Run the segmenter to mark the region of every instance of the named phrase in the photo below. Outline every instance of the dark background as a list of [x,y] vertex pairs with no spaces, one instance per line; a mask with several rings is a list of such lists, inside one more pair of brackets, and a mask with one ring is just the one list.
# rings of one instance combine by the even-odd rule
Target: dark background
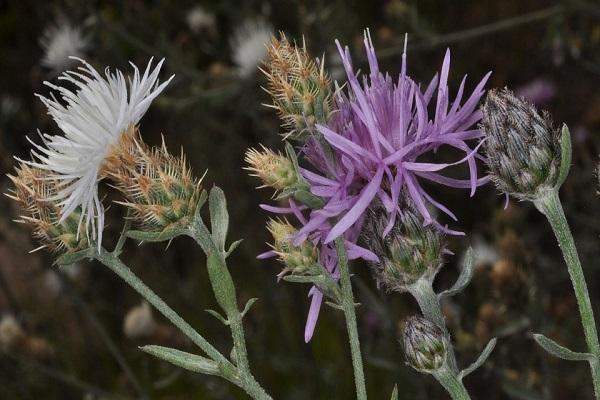
[[[242,171],[245,150],[260,143],[281,150],[279,121],[272,111],[260,105],[270,100],[260,88],[266,81],[257,73],[242,79],[235,74],[229,37],[246,19],[260,17],[292,38],[304,37],[315,56],[325,52],[332,72],[338,59],[332,41],[337,38],[350,46],[358,66],[364,66],[361,31],[370,26],[382,69],[397,75],[405,31],[409,33],[408,73],[416,80],[426,83],[440,67],[446,46],[452,49],[450,85],[455,92],[464,73],[469,75],[469,89],[489,70],[494,70],[488,87],[508,87],[530,92],[541,83],[555,94],[531,99],[551,111],[556,122],[570,125],[574,141],[573,168],[561,194],[574,232],[596,310],[600,299],[598,252],[600,228],[596,170],[600,128],[600,6],[595,0],[551,2],[536,0],[466,1],[336,1],[149,1],[101,2],[0,0],[0,190],[7,192],[15,155],[26,157],[30,148],[25,138],[37,130],[59,133],[34,93],[49,93],[42,81],[56,79],[56,74],[40,65],[43,52],[38,39],[46,28],[62,17],[83,29],[91,44],[84,57],[100,70],[109,65],[129,72],[127,60],[143,67],[151,56],[166,57],[163,78],[173,73],[177,76],[141,121],[142,136],[149,144],[159,144],[161,132],[174,154],[182,147],[198,177],[206,170],[205,187],[220,185],[227,194],[232,221],[230,239],[246,239],[229,261],[241,302],[255,296],[260,298],[245,319],[251,364],[259,382],[277,399],[349,399],[353,397],[352,371],[342,315],[324,306],[312,343],[303,343],[303,327],[308,306],[307,287],[275,281],[281,266],[272,260],[258,261],[254,256],[267,248],[266,214],[257,205],[269,200],[270,191],[253,189],[259,183]],[[123,335],[123,319],[128,311],[142,299],[98,263],[83,263],[63,272],[52,266],[54,256],[44,251],[28,254],[36,246],[27,227],[13,223],[20,210],[4,196],[0,200],[0,316],[13,315],[36,346],[0,349],[0,399],[82,399],[132,398],[138,396],[132,380],[140,381],[144,394],[157,399],[243,399],[245,395],[225,381],[182,371],[139,352],[137,346],[150,343],[174,346],[190,351],[196,350],[155,313],[161,332],[145,340],[131,340]],[[493,187],[484,187],[471,199],[466,192],[432,187],[432,191],[456,212],[467,237],[451,239],[450,248],[455,252],[435,282],[440,288],[449,287],[456,275],[457,263],[469,243],[481,254],[473,283],[445,306],[460,365],[468,365],[493,335],[501,339],[487,364],[464,381],[476,399],[592,399],[592,386],[587,364],[553,360],[534,345],[529,333],[539,331],[576,350],[583,351],[584,345],[577,308],[561,256],[546,221],[527,203],[510,202],[508,209]],[[363,263],[353,265],[359,309],[358,314],[369,395],[374,399],[387,399],[397,382],[401,399],[443,399],[448,397],[433,379],[406,367],[398,341],[398,323],[418,310],[409,295],[379,293]],[[169,246],[127,243],[122,259],[151,287],[224,353],[229,353],[228,331],[204,310],[216,307],[207,278],[203,254],[188,238],[180,238]],[[197,4],[216,16],[213,28],[195,33],[186,23],[186,14]],[[108,211],[107,244],[113,243],[122,223],[122,211],[114,206]],[[118,197],[107,190],[106,204]]]

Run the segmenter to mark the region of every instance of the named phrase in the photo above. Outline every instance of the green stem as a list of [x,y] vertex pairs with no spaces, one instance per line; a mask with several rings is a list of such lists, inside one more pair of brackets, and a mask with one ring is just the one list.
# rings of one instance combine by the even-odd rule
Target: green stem
[[433,373],[434,376],[446,390],[450,395],[453,400],[470,400],[470,397],[467,391],[462,382],[452,370],[450,367],[445,364]]
[[556,237],[566,263],[577,301],[578,305],[588,350],[588,351],[596,357],[590,363],[596,399],[600,399],[600,346],[592,307],[582,267],[579,259],[574,240],[567,221],[558,195],[558,190],[552,190],[551,192],[535,201],[534,203],[538,210],[544,214],[548,220]]
[[339,267],[342,296],[342,306],[345,316],[347,331],[348,331],[356,390],[356,395],[358,400],[366,400],[367,397],[361,351],[358,333],[355,310],[355,306],[351,283],[346,250],[343,236],[339,236],[335,241]]
[[420,279],[410,287],[409,291],[417,301],[424,317],[437,325],[443,331],[448,343],[448,350],[447,361],[451,370],[454,374],[458,374],[458,369],[455,355],[451,340],[451,337],[446,325],[437,294],[433,290],[431,282],[425,279]]

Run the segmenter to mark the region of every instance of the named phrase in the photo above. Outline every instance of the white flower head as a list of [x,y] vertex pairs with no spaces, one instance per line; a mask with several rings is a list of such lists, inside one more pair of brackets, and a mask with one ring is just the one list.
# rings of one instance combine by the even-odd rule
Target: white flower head
[[46,106],[48,111],[64,135],[40,134],[44,145],[31,144],[36,148],[31,152],[36,161],[26,163],[55,173],[51,178],[59,180],[62,184],[57,193],[52,196],[51,200],[57,201],[62,208],[61,223],[73,212],[81,206],[81,219],[92,233],[95,240],[97,232],[98,246],[101,242],[104,219],[104,208],[98,196],[98,182],[103,178],[102,167],[104,160],[130,126],[136,126],[153,101],[163,90],[174,76],[159,85],[158,76],[164,59],[152,68],[152,58],[149,62],[142,76],[134,64],[130,63],[134,71],[133,77],[126,78],[122,72],[117,70],[113,73],[107,67],[104,78],[92,66],[82,59],[78,59],[83,65],[76,70],[64,72],[57,78],[75,86],[73,89],[46,82],[43,83],[56,91],[48,97],[36,94]]
[[60,21],[46,29],[40,39],[40,43],[45,53],[41,61],[42,65],[56,72],[61,72],[73,65],[74,61],[73,57],[83,57],[85,51],[89,46],[89,37],[84,36],[80,28],[72,25],[68,22],[61,19]]
[[215,15],[207,11],[200,6],[195,6],[187,12],[186,19],[187,24],[190,30],[195,33],[199,33],[203,31],[210,33],[214,33],[215,27]]
[[269,44],[273,35],[273,27],[262,19],[256,19],[246,21],[236,29],[230,39],[230,43],[232,51],[232,58],[237,68],[238,75],[242,77],[247,77],[254,73],[257,67],[266,55],[267,51],[266,45]]

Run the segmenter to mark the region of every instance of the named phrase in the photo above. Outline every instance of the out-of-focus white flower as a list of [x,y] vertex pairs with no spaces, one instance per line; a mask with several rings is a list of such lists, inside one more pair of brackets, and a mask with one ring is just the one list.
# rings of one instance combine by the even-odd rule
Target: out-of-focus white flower
[[24,333],[20,325],[12,315],[8,314],[2,317],[0,321],[0,348],[10,348],[14,346],[19,339],[23,337]]
[[62,20],[46,29],[40,39],[40,43],[45,53],[41,61],[42,65],[56,72],[60,72],[69,68],[74,62],[73,57],[83,57],[85,51],[89,46],[89,37],[84,36],[80,28],[72,25],[66,21]]
[[75,71],[64,72],[58,79],[75,86],[75,90],[47,82],[43,82],[56,91],[48,97],[37,95],[46,106],[50,115],[65,135],[40,134],[44,145],[33,144],[35,148],[32,152],[35,161],[23,161],[30,165],[53,172],[52,178],[61,182],[61,187],[50,200],[57,201],[62,208],[61,223],[73,212],[81,206],[81,219],[101,245],[104,220],[104,208],[98,197],[98,182],[104,177],[103,164],[105,159],[118,145],[120,139],[130,126],[137,125],[151,103],[163,90],[173,77],[159,85],[158,77],[164,58],[152,69],[152,58],[142,76],[136,66],[132,64],[134,72],[133,77],[126,78],[121,71],[117,70],[112,74],[107,67],[104,78],[92,66],[82,59],[78,59],[83,65]]
[[215,17],[213,13],[208,12],[200,6],[195,6],[187,12],[186,19],[187,24],[190,30],[195,33],[199,33],[204,31],[212,34],[215,30]]
[[267,54],[267,44],[269,44],[273,35],[273,27],[262,19],[256,19],[246,21],[236,29],[230,39],[230,43],[232,51],[232,58],[237,68],[238,75],[242,77],[247,77],[254,73],[260,63]]
[[142,304],[129,310],[124,319],[123,329],[127,338],[134,339],[148,337],[152,335],[156,327],[156,323],[153,317],[151,307],[147,302],[143,302]]

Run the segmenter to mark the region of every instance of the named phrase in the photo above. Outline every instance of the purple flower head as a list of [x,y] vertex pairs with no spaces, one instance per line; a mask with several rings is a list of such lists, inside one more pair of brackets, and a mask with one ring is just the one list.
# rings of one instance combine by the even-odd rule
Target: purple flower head
[[[302,170],[303,177],[310,183],[312,193],[328,201],[323,209],[312,211],[310,218],[296,238],[297,243],[304,240],[316,229],[324,229],[333,218],[337,220],[323,240],[328,244],[355,225],[360,224],[361,218],[373,200],[378,197],[390,215],[385,234],[391,230],[399,208],[398,201],[401,190],[406,189],[427,224],[437,223],[428,210],[429,205],[457,220],[452,212],[429,195],[420,184],[422,179],[457,188],[468,188],[473,196],[477,187],[486,183],[488,177],[478,178],[476,162],[478,146],[472,148],[466,141],[476,141],[484,135],[474,126],[481,118],[481,112],[476,109],[490,72],[480,81],[471,95],[462,103],[466,78],[462,80],[454,101],[450,101],[448,82],[450,51],[446,52],[440,74],[435,76],[424,91],[406,74],[406,50],[402,56],[401,73],[396,81],[380,71],[368,29],[364,40],[370,71],[361,81],[354,71],[348,48],[344,48],[336,41],[347,74],[349,87],[347,94],[337,90],[336,100],[338,111],[327,125],[318,125],[317,129],[331,147],[333,154],[328,156],[316,140],[307,143],[305,150],[308,160],[319,173]],[[463,158],[453,163],[421,162],[419,156],[436,152],[441,146],[450,146],[466,154]],[[444,176],[439,172],[450,166],[466,163],[470,171],[469,179],[462,180]],[[428,109],[435,100],[435,112],[429,116]],[[444,228],[447,233],[461,233]]]

